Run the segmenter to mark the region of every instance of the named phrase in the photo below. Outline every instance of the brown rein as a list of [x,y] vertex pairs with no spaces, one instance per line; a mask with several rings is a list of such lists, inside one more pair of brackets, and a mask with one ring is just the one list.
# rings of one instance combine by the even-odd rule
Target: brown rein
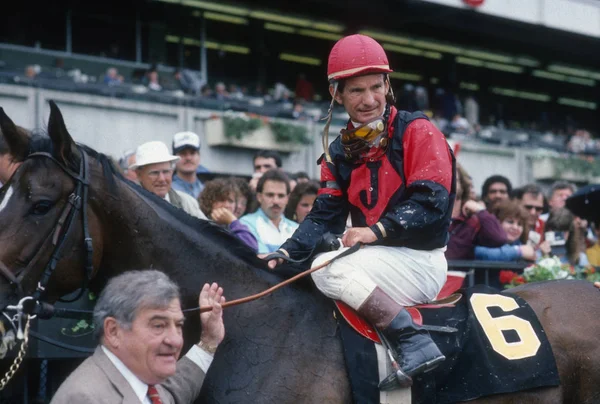
[[[357,243],[352,247],[318,266],[311,268],[273,286],[259,293],[227,302],[222,305],[222,308],[227,308],[256,300],[269,294],[312,273],[325,267],[334,261],[357,251],[362,245],[361,243]],[[198,308],[185,310],[186,312],[191,311],[200,310],[200,313],[212,311],[212,306],[202,306]]]

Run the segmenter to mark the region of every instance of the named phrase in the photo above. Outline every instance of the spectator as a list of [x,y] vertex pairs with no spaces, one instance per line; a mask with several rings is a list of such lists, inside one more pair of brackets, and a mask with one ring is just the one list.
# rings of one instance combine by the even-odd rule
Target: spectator
[[595,152],[596,147],[594,142],[589,131],[585,130],[577,130],[573,136],[568,143],[567,148],[570,151],[574,153],[583,153],[593,151]]
[[256,252],[258,248],[257,240],[245,225],[240,222],[235,214],[237,191],[236,182],[231,179],[216,179],[208,182],[199,199],[201,209],[206,215],[217,223],[227,228],[241,240]]
[[295,173],[295,177],[298,184],[305,183],[311,181],[310,178],[306,172],[302,171]]
[[457,166],[457,172],[456,201],[453,208],[452,215],[452,220],[449,229],[450,237],[445,255],[448,260],[457,260],[474,259],[475,255],[475,245],[490,247],[499,247],[507,243],[507,238],[506,234],[497,218],[486,210],[484,204],[470,199],[470,189],[471,185],[468,174],[458,163]]
[[282,162],[280,154],[278,152],[269,150],[260,150],[254,155],[253,160],[254,173],[250,182],[250,186],[253,191],[256,191],[256,187],[259,180],[263,173],[272,169],[282,167]]
[[200,94],[203,83],[193,72],[187,69],[177,69],[174,74],[174,79],[176,83],[180,90],[187,94],[195,95]]
[[473,133],[473,130],[470,125],[468,121],[464,117],[459,114],[455,114],[452,119],[449,125],[452,129],[452,131],[456,133],[469,135]]
[[494,204],[508,199],[512,191],[512,186],[510,181],[506,177],[499,175],[493,175],[485,180],[482,187],[481,198],[484,202],[488,210],[493,209]]
[[94,332],[100,343],[92,357],[85,360],[67,379],[60,387],[52,400],[53,404],[126,402],[130,403],[193,402],[199,394],[206,374],[212,362],[215,350],[224,338],[225,331],[222,318],[223,290],[216,284],[205,284],[199,295],[199,306],[212,306],[212,310],[200,314],[201,332],[198,344],[192,346],[186,355],[177,361],[183,346],[182,327],[185,318],[181,309],[179,289],[164,273],[153,270],[127,272],[111,279],[101,294],[94,308]]
[[540,244],[544,239],[544,222],[539,218],[544,208],[544,197],[540,187],[534,184],[529,184],[516,191],[515,195],[516,199],[520,200],[521,205],[528,211],[529,215],[528,225],[530,229],[528,239],[536,246]]
[[289,202],[285,211],[285,216],[289,219],[294,221],[299,224],[303,222],[304,218],[310,213],[319,190],[319,184],[316,182],[306,182],[297,185],[294,190],[290,193]]
[[25,69],[24,74],[25,78],[29,80],[33,80],[38,76],[41,71],[41,67],[38,65],[27,65]]
[[465,101],[464,110],[465,108],[465,117],[469,124],[472,128],[476,128],[479,124],[479,105],[475,99],[473,95],[468,95]]
[[244,98],[244,95],[240,89],[236,84],[232,83],[231,83],[229,87],[229,97],[231,98],[240,100]]
[[225,84],[221,82],[220,82],[215,85],[215,97],[219,100],[224,100],[229,98],[229,94],[227,93]]
[[213,94],[212,90],[208,84],[205,85],[201,87],[201,96],[204,97],[209,97],[213,96]]
[[559,257],[563,263],[567,263],[574,265],[584,266],[589,265],[586,254],[581,249],[581,228],[575,224],[575,216],[565,208],[557,209],[551,212],[545,226],[545,239],[549,242],[552,251],[551,254]]
[[125,152],[119,161],[119,165],[123,173],[124,177],[133,182],[138,182],[137,175],[135,170],[128,168],[135,164],[135,150],[130,150]]
[[592,266],[600,267],[600,220],[593,223],[594,229],[596,236],[596,241],[594,245],[586,250],[586,254],[589,262]]
[[197,200],[183,192],[172,189],[172,179],[174,168],[174,162],[180,158],[170,154],[167,147],[164,143],[157,141],[152,141],[140,145],[136,150],[136,162],[128,169],[135,169],[141,186],[148,191],[153,193],[178,208],[182,209],[191,215],[203,219],[207,219],[200,209]]
[[108,85],[109,86],[114,86],[122,84],[124,80],[123,76],[119,75],[117,69],[113,67],[111,67],[107,69],[107,70],[103,80],[104,84]]
[[247,226],[257,239],[258,243],[258,252],[261,254],[274,252],[291,236],[298,226],[298,224],[284,217],[284,212],[287,205],[290,191],[288,178],[281,170],[273,169],[265,173],[258,182],[257,187],[257,197],[260,208],[254,213],[243,216],[240,221]]
[[[549,207],[551,211],[554,210],[564,208],[566,203],[566,199],[575,193],[576,189],[575,185],[569,182],[563,181],[556,181],[552,186],[548,202]],[[540,220],[547,221],[550,212],[540,215]]]
[[147,75],[148,82],[147,86],[150,90],[157,91],[162,91],[162,87],[159,82],[159,76],[157,71],[155,70],[150,70]]
[[238,177],[232,177],[231,179],[234,183],[236,187],[236,206],[234,212],[235,216],[239,218],[243,216],[247,213],[252,213],[257,209],[256,202],[256,198],[254,193],[245,179]]
[[[497,248],[478,246],[475,247],[475,258],[479,260],[504,261],[517,261],[522,258],[523,259],[533,261],[536,259],[536,252],[533,246],[527,244],[528,228],[528,212],[524,210],[517,201],[505,200],[495,205],[493,212],[500,222],[507,235],[507,244]],[[499,283],[493,286],[499,286]]]
[[300,73],[297,80],[296,85],[295,94],[297,99],[307,101],[312,101],[314,96],[314,89],[312,83],[306,79],[305,73]]
[[197,199],[203,190],[204,186],[197,176],[197,171],[200,164],[200,140],[198,135],[192,132],[179,132],[174,135],[172,144],[173,154],[179,157],[176,163],[176,170],[172,183],[173,189],[186,193],[196,199]]
[[[0,183],[7,183],[17,169],[21,165],[21,161],[15,156],[10,152],[9,146],[4,136],[0,132]],[[21,132],[22,135],[26,135],[27,131],[22,128],[17,126],[17,131]]]

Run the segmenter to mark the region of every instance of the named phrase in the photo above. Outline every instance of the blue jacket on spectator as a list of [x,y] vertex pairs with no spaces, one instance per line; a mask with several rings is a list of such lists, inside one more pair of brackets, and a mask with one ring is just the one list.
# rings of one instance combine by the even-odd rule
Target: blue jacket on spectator
[[475,246],[475,260],[496,261],[518,261],[522,256],[520,247],[522,243],[518,240],[511,244],[506,244],[500,247],[493,247]]

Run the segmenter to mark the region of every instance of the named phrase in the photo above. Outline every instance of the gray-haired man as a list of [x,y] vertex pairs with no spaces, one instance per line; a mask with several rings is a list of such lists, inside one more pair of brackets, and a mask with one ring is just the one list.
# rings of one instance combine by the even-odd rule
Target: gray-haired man
[[199,306],[212,306],[212,311],[200,314],[202,332],[199,343],[191,348],[185,356],[178,361],[183,342],[182,330],[184,318],[180,305],[179,289],[164,273],[152,270],[140,271],[130,271],[111,279],[99,298],[94,311],[95,332],[100,344],[93,355],[81,364],[60,387],[51,403],[97,403],[118,402],[152,404],[157,403],[192,402],[200,392],[204,377],[212,361],[214,352],[224,337],[225,332],[222,317],[223,290],[216,284],[205,284],[199,296]]

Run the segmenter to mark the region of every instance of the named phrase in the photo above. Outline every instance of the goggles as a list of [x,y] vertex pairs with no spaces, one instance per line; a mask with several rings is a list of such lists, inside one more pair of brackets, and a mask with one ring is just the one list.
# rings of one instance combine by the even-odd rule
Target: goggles
[[356,140],[362,140],[368,142],[370,142],[376,138],[386,130],[386,125],[384,121],[384,117],[378,117],[368,122],[355,128],[351,129],[341,129],[342,139],[342,143],[348,143],[352,142]]

